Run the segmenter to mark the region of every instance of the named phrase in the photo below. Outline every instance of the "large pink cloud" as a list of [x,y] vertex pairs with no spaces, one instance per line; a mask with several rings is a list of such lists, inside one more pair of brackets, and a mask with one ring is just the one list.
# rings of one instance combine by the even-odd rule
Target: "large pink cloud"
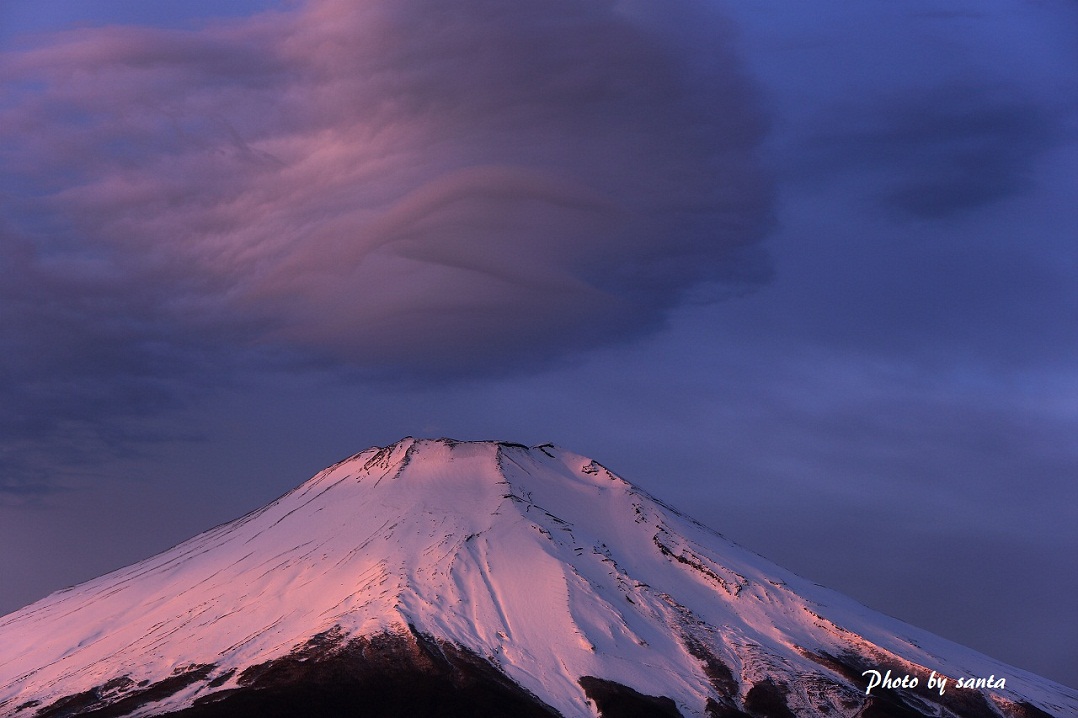
[[8,218],[34,242],[42,267],[93,259],[129,281],[154,284],[162,321],[198,328],[243,325],[245,341],[298,348],[361,366],[403,366],[449,373],[556,356],[585,340],[599,344],[646,331],[693,286],[726,278],[739,250],[760,240],[769,216],[770,189],[754,157],[764,127],[735,60],[727,27],[702,4],[552,0],[438,2],[317,0],[295,8],[185,31],[124,27],[81,29],[48,37],[35,48],[1,57],[0,136]]

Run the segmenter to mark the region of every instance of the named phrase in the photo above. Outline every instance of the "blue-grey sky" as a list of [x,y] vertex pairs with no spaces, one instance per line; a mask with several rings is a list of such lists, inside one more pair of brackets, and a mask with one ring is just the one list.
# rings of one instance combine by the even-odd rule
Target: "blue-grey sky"
[[341,1],[219,3],[11,0],[0,5],[0,613],[142,557],[266,502],[343,456],[408,435],[557,443],[596,459],[747,547],[880,610],[1072,686],[1078,685],[1078,568],[1078,8],[1068,1],[699,3],[695,0]]

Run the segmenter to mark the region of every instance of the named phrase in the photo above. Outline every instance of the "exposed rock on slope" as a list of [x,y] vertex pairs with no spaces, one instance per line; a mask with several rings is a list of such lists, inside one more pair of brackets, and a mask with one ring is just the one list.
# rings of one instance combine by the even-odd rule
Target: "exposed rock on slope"
[[[1078,715],[1075,692],[884,616],[787,572],[674,511],[591,460],[549,445],[534,447],[492,442],[419,441],[409,438],[389,447],[369,449],[324,471],[274,503],[145,561],[52,596],[0,619],[0,716],[35,718],[177,715],[192,718],[260,716],[712,716],[955,716],[983,718]],[[868,669],[919,678],[918,687],[866,690]],[[1004,677],[1005,687],[956,688],[956,678]],[[949,679],[944,694],[926,684],[931,673]]]

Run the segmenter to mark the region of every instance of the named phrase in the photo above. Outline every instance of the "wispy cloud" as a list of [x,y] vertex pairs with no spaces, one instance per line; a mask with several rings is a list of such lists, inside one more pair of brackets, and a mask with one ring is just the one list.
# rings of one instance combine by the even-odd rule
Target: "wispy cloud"
[[760,253],[749,252],[770,226],[771,187],[754,154],[767,125],[731,50],[724,21],[696,2],[657,7],[571,2],[350,2],[314,0],[289,10],[221,21],[193,31],[127,27],[82,28],[45,36],[33,47],[0,55],[0,201],[7,223],[4,238],[5,307],[12,318],[3,325],[5,424],[27,434],[68,419],[155,415],[199,383],[225,380],[229,358],[260,346],[367,371],[427,376],[510,371],[653,330],[696,287],[729,280],[764,282]]
[[826,120],[830,130],[817,137],[815,152],[808,153],[817,171],[842,169],[875,173],[882,203],[909,217],[937,219],[963,214],[1028,191],[1038,158],[1065,138],[1054,108],[1037,99],[1024,96],[1024,90],[1011,86],[957,81],[941,85],[930,85],[878,98],[871,104]]

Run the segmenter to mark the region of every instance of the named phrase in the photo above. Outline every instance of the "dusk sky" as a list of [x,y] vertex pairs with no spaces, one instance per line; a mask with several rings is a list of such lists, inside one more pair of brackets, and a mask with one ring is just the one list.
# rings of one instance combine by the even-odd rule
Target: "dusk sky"
[[852,2],[641,0],[242,0],[0,0],[0,614],[146,556],[266,503],[335,461],[407,435],[557,444],[595,459],[747,548],[876,609],[1073,687],[1078,687],[1078,72],[1078,5],[1068,0],[860,0]]

